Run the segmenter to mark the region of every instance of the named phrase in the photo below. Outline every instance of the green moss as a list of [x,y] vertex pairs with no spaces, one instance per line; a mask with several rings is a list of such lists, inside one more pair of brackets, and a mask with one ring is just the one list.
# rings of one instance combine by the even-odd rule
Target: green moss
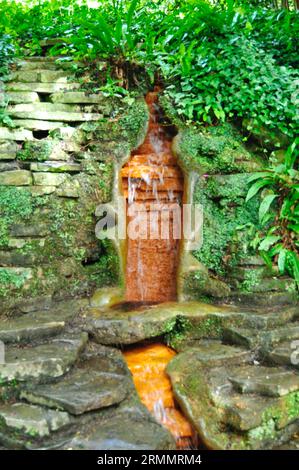
[[275,426],[275,420],[273,419],[268,419],[270,420],[266,421],[260,426],[256,428],[252,429],[248,432],[248,436],[249,440],[254,441],[261,441],[269,439],[275,439],[275,437],[277,433]]
[[186,318],[180,315],[179,315],[167,322],[165,329],[166,333],[165,336],[165,340],[168,345],[171,345],[175,343],[180,342],[184,339],[188,332],[191,330],[192,326],[191,322]]
[[11,290],[20,289],[25,283],[27,278],[25,274],[20,273],[16,274],[17,273],[12,273],[11,270],[4,268],[0,268],[0,297],[4,298],[8,296],[11,291]]
[[211,130],[211,128],[196,130],[192,127],[181,130],[175,142],[175,151],[182,166],[188,171],[196,171],[202,174],[206,173],[211,174],[221,173],[226,174],[234,172],[245,172],[251,169],[255,170],[259,167],[256,157],[252,156],[236,138],[232,133],[227,131],[227,125],[225,125],[225,130],[216,132]]
[[221,337],[223,328],[222,325],[222,321],[219,317],[213,316],[209,316],[209,317],[200,322],[198,326],[196,328],[196,337],[217,338]]
[[52,150],[53,142],[48,140],[42,140],[44,141],[32,142],[25,142],[22,149],[17,154],[17,158],[24,161],[31,160],[35,160],[43,162],[47,160]]
[[[122,157],[129,153],[132,149],[137,147],[144,139],[146,132],[149,116],[147,106],[143,99],[141,100],[135,100],[129,105],[128,105],[123,109],[119,110],[119,115],[113,120],[103,120],[97,123],[95,127],[92,131],[92,140],[101,141],[99,142],[112,141],[117,142],[121,150],[120,156]],[[116,156],[119,152],[115,152]]]
[[249,272],[249,270],[245,272],[244,280],[240,285],[240,290],[247,292],[252,292],[252,291],[255,287],[259,285],[263,277],[263,271],[258,269],[251,269]]
[[24,188],[6,187],[1,187],[0,196],[0,247],[7,245],[9,237],[9,228],[12,223],[15,223],[19,220],[29,220],[34,210],[35,202],[29,190]]
[[204,218],[203,231],[203,244],[200,250],[194,252],[194,256],[200,261],[209,269],[221,276],[226,274],[227,268],[233,265],[244,252],[250,254],[250,247],[251,235],[249,230],[239,231],[240,228],[249,225],[258,225],[257,215],[258,213],[258,198],[253,198],[247,204],[244,197],[235,201],[233,193],[230,199],[224,198],[228,201],[226,205],[221,205],[219,199],[212,199],[213,191],[213,187],[211,188],[204,178],[201,178],[195,189],[194,201],[201,204],[203,207]]

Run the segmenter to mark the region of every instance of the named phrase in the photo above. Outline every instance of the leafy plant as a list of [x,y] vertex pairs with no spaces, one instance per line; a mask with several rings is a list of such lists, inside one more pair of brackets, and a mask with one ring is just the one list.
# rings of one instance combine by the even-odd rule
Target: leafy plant
[[259,209],[259,218],[262,230],[257,233],[252,243],[254,247],[258,248],[266,262],[271,265],[272,261],[276,262],[280,273],[287,272],[294,277],[299,287],[299,236],[299,190],[298,149],[297,147],[299,139],[296,139],[292,145],[288,149],[283,163],[277,165],[262,172],[253,175],[249,180],[253,183],[248,192],[246,200],[250,200],[253,196],[260,192],[262,197]]

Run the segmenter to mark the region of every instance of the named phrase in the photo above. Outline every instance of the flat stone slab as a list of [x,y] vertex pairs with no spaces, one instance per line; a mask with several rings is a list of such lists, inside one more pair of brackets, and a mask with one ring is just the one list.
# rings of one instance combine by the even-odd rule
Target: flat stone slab
[[21,82],[8,82],[5,87],[6,91],[25,91],[41,93],[47,94],[51,94],[56,92],[79,89],[82,84],[73,82],[67,83],[51,83],[31,82],[27,83]]
[[268,331],[263,334],[263,342],[267,342],[267,344],[275,344],[286,341],[290,341],[294,340],[299,339],[299,322],[291,322],[285,326],[276,328],[276,329]]
[[0,127],[0,140],[11,140],[16,141],[35,140],[31,131],[26,129],[11,129],[4,127]]
[[10,103],[16,104],[25,103],[33,103],[38,102],[40,101],[39,96],[36,92],[28,91],[22,92],[20,91],[16,92],[10,91],[7,96]]
[[34,131],[45,130],[54,130],[64,125],[63,124],[62,122],[52,121],[39,120],[29,119],[13,119],[13,124],[18,127],[20,127]]
[[30,169],[31,171],[40,172],[51,172],[55,173],[64,172],[76,173],[81,171],[81,165],[77,163],[72,162],[68,162],[62,161],[63,162],[55,161],[47,161],[43,163],[36,162],[32,163],[31,162]]
[[[80,364],[59,382],[54,384],[43,385],[37,386],[32,389],[23,390],[20,396],[30,402],[62,410],[65,410],[74,415],[79,415],[83,413],[117,404],[124,400],[128,393],[128,384],[127,375],[117,362],[117,360],[113,360],[113,349],[110,356],[104,355],[91,358]],[[116,359],[118,358],[117,351],[115,351]]]
[[1,321],[0,330],[0,340],[6,344],[9,343],[19,343],[30,342],[56,335],[62,332],[68,322],[77,315],[81,307],[81,303],[74,301],[67,301],[58,303],[48,310],[38,310],[34,312],[28,313],[15,318],[11,318]]
[[96,121],[103,117],[102,114],[89,112],[88,107],[81,111],[81,107],[77,105],[54,103],[43,103],[19,104],[8,106],[7,111],[10,116],[14,118],[43,120],[50,121],[75,122],[84,121]]
[[46,409],[41,407],[22,403],[14,403],[16,404],[0,405],[0,433],[15,432],[28,436],[28,438],[32,438],[49,436],[51,432],[58,430],[69,425],[71,421],[68,413]]
[[298,344],[295,340],[294,342],[290,341],[285,342],[281,343],[273,349],[266,353],[267,358],[273,363],[281,365],[291,366],[298,369],[299,367],[299,349]]
[[225,364],[238,364],[250,361],[252,358],[250,352],[241,348],[224,344],[219,341],[215,340],[201,340],[194,343],[190,349],[187,349],[186,354],[191,360],[195,357],[197,361],[201,362],[205,366],[210,367],[214,367],[219,366]]
[[125,312],[119,309],[111,309],[106,311],[101,308],[91,308],[85,312],[88,330],[94,337],[96,341],[102,344],[130,344],[170,332],[174,328],[178,318],[184,319],[193,325],[198,324],[208,318],[213,316],[220,320],[224,321],[233,318],[238,318],[238,312],[228,307],[220,307],[198,302],[191,302],[181,303],[171,302],[151,307],[142,307],[138,309]]
[[54,339],[44,344],[31,347],[18,348],[9,346],[5,348],[5,362],[0,365],[0,376],[3,384],[13,382],[11,381],[23,382],[27,381],[44,382],[59,377],[67,372],[77,359],[80,353],[84,348],[88,340],[87,335],[83,333],[79,335],[72,335],[61,338]]
[[4,322],[1,322],[0,331],[0,340],[6,343],[17,343],[29,341],[57,334],[62,331],[65,326],[63,319],[59,320],[56,315],[52,320],[51,317],[47,318],[41,318],[34,313],[34,314],[23,315],[22,317]]
[[68,443],[66,448],[70,450],[120,450],[124,451],[129,450],[162,450],[175,449],[175,442],[171,435],[157,423],[149,418],[135,416],[128,413],[129,414],[120,414],[113,417],[108,420],[102,420],[94,423],[91,430],[86,429],[78,432],[76,436]]
[[274,397],[286,395],[291,392],[297,391],[299,388],[299,375],[292,371],[281,368],[258,366],[243,366],[238,369],[234,369],[233,373],[229,375],[229,379],[237,390],[243,393],[256,393],[267,396],[272,396]]
[[5,171],[1,173],[0,174],[0,185],[7,186],[5,185],[14,186],[27,186],[31,184],[32,182],[32,176],[30,171],[24,170],[13,170],[9,171]]
[[244,316],[241,327],[244,328],[265,329],[270,329],[285,325],[288,322],[290,322],[297,318],[299,314],[298,306],[294,307],[282,307],[276,311],[267,311],[266,308],[264,310],[262,309],[253,313],[247,312],[247,315]]
[[53,103],[88,104],[103,104],[107,103],[107,98],[100,93],[96,94],[89,94],[85,92],[74,91],[72,92],[56,93],[52,94],[50,98]]
[[170,377],[176,399],[208,448],[216,449],[260,449],[273,447],[283,439],[289,438],[298,428],[299,410],[294,408],[293,403],[296,398],[296,392],[278,398],[272,397],[258,396],[253,394],[243,395],[235,391],[229,377],[241,367],[237,366],[204,367],[195,354],[193,358],[187,352],[183,352],[174,357],[167,366],[167,372]]
[[223,330],[223,336],[224,340],[230,343],[239,345],[245,347],[249,349],[254,349],[260,342],[260,338],[256,331],[252,329],[240,328],[232,326]]

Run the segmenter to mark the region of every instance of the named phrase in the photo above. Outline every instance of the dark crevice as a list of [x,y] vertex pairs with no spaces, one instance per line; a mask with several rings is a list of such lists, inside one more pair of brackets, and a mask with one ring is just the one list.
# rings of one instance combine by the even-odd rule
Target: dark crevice
[[49,135],[49,130],[38,130],[31,132],[33,133],[33,137],[39,140],[41,140],[47,138]]

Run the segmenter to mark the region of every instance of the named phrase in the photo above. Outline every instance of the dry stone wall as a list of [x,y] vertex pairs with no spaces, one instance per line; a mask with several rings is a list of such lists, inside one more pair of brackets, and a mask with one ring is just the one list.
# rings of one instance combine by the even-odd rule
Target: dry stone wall
[[113,177],[113,148],[119,144],[111,136],[98,141],[96,151],[91,150],[92,134],[88,126],[100,121],[107,122],[114,110],[109,100],[100,94],[87,94],[72,76],[69,63],[65,70],[55,59],[34,58],[18,62],[5,85],[5,99],[9,99],[6,111],[11,120],[10,127],[0,127],[0,294],[1,310],[37,308],[53,298],[86,293],[98,286],[117,282],[117,261],[110,246],[99,243],[94,234],[95,221],[94,212],[97,205],[110,200]]

